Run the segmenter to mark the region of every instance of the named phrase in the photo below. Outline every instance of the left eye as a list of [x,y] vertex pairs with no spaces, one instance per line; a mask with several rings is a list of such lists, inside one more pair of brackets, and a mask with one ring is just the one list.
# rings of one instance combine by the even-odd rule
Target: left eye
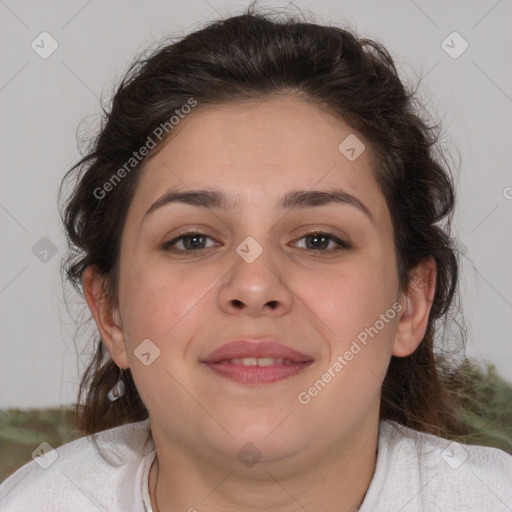
[[[349,244],[331,234],[327,233],[319,232],[314,232],[305,235],[298,240],[306,239],[311,241],[306,243],[306,249],[321,249],[321,252],[329,252],[332,250],[348,249],[350,247]],[[334,247],[328,248],[330,242],[335,243]]]

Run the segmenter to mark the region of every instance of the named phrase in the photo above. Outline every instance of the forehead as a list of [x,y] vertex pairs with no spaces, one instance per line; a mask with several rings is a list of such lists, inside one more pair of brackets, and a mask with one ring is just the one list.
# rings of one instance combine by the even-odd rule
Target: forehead
[[[263,100],[215,106],[198,106],[174,128],[170,137],[159,151],[145,162],[131,209],[141,216],[163,194],[170,188],[190,189],[203,188],[221,189],[240,197],[240,204],[246,207],[268,205],[279,200],[290,189],[311,189],[341,188],[367,204],[376,218],[383,214],[384,200],[373,175],[371,164],[371,147],[347,123],[310,103],[296,97],[282,95]],[[356,150],[364,149],[356,159],[349,159],[345,153],[347,139]]]

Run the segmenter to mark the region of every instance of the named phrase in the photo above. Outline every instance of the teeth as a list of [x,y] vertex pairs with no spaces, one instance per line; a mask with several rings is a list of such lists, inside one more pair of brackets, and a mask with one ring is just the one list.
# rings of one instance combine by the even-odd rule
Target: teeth
[[267,357],[261,358],[255,358],[249,357],[251,358],[235,358],[228,360],[233,364],[238,364],[246,366],[269,366],[277,364],[294,364],[291,360],[280,358]]

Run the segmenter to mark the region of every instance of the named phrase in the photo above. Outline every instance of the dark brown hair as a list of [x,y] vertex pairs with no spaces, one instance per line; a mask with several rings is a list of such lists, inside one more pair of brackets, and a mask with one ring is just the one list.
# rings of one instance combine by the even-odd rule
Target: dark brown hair
[[[99,199],[93,192],[101,187],[118,171],[161,125],[192,98],[201,106],[264,98],[279,92],[291,93],[340,117],[369,142],[374,156],[373,171],[391,214],[401,290],[408,288],[414,266],[432,254],[437,265],[436,290],[425,336],[416,351],[408,357],[392,358],[383,384],[380,415],[415,429],[447,437],[464,432],[458,418],[457,394],[462,382],[455,361],[443,356],[441,340],[434,340],[438,320],[449,321],[457,291],[458,255],[450,234],[451,217],[454,206],[454,186],[444,154],[437,151],[440,134],[439,125],[427,122],[416,99],[416,91],[406,88],[399,77],[393,59],[379,42],[358,37],[348,29],[322,25],[294,17],[256,13],[253,5],[242,15],[213,22],[175,42],[166,42],[134,62],[116,91],[110,109],[105,111],[102,125],[87,153],[64,177],[63,182],[74,175],[77,183],[61,212],[71,250],[61,269],[81,295],[84,268],[92,264],[104,278],[106,297],[117,305],[120,239],[127,211],[135,191],[144,159],[114,185],[105,199]],[[79,428],[87,434],[148,418],[148,413],[140,398],[129,370],[124,373],[125,395],[113,403],[106,396],[119,378],[119,370],[96,334],[93,359],[82,377],[77,406]],[[166,141],[163,137],[154,152]]]

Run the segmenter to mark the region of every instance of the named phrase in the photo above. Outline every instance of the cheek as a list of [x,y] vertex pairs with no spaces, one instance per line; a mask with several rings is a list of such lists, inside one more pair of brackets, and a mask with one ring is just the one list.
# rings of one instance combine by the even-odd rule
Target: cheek
[[188,313],[192,311],[211,286],[204,272],[183,272],[158,263],[152,264],[148,263],[134,268],[124,279],[123,297],[124,301],[121,305],[125,327],[132,344],[145,338],[153,339],[158,343],[164,343],[179,329],[181,321]]
[[[150,410],[161,410],[167,401],[171,400],[185,410],[187,405],[179,401],[187,399],[178,382],[186,382],[190,377],[186,359],[189,343],[200,324],[199,315],[205,316],[204,303],[200,300],[212,286],[204,272],[187,273],[171,271],[167,265],[147,263],[133,268],[125,276],[121,307],[123,314],[124,336],[131,368],[136,385],[143,401]],[[139,357],[146,352],[150,354],[147,358],[148,365]],[[165,390],[164,394],[153,392],[156,390]],[[146,343],[144,351],[140,349]],[[143,340],[151,340],[150,344]]]
[[381,386],[390,360],[392,346],[396,332],[397,312],[393,307],[396,299],[378,265],[359,267],[353,266],[331,274],[328,278],[323,277],[316,283],[322,286],[312,286],[308,279],[304,277],[303,288],[304,292],[309,298],[308,306],[321,321],[316,321],[316,325],[322,325],[322,333],[329,351],[328,358],[318,369],[308,388],[304,389],[305,399],[310,399],[313,407],[320,411],[330,409],[334,424],[345,421],[347,409],[356,417],[374,406],[378,406]]
[[318,369],[318,378],[328,380],[329,391],[321,396],[316,405],[329,407],[329,403],[337,403],[341,407],[336,414],[343,414],[343,410],[356,410],[378,402],[381,384],[387,370],[396,333],[397,311],[393,308],[396,298],[388,276],[393,273],[392,269],[379,264],[366,262],[366,264],[347,266],[316,282],[322,286],[312,286],[305,278],[304,287],[310,298],[309,306],[322,321],[316,324],[325,326],[321,332],[325,333],[329,354],[329,362]]
[[302,272],[296,275],[292,289],[301,300],[306,303],[311,311],[317,319],[316,324],[324,325],[321,332],[326,332],[329,337],[343,343],[355,336],[361,331],[373,324],[390,308],[396,298],[394,292],[395,286],[390,283],[389,275],[391,271],[380,264],[364,262],[354,262],[336,267],[324,272]]

